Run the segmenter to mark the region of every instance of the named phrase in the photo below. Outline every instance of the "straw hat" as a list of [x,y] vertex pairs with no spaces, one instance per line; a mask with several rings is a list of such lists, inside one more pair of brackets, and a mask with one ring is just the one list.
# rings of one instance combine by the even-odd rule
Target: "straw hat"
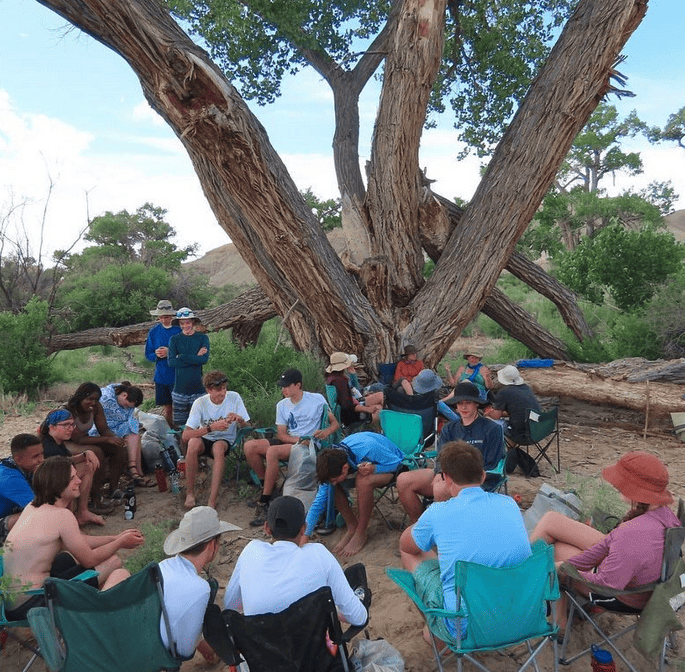
[[330,363],[326,370],[327,373],[331,373],[337,371],[341,371],[353,366],[355,362],[353,362],[348,354],[341,352],[333,352],[330,357]]
[[483,358],[483,354],[479,352],[473,350],[469,350],[471,351],[468,351],[463,354],[463,358],[466,359],[470,356],[473,356],[479,358],[477,359],[481,359]]
[[164,543],[164,552],[168,555],[175,555],[189,549],[218,535],[230,531],[242,529],[234,524],[219,520],[218,514],[215,509],[207,506],[197,506],[186,513],[181,521],[178,529],[171,532],[167,537]]
[[499,382],[503,385],[519,385],[524,384],[524,380],[520,375],[518,369],[512,365],[507,365],[498,371],[497,375]]
[[603,469],[602,474],[603,478],[612,485],[627,498],[634,502],[649,504],[667,505],[673,501],[673,496],[667,488],[669,480],[668,472],[664,464],[655,456],[642,451],[632,451],[621,457],[616,464]]

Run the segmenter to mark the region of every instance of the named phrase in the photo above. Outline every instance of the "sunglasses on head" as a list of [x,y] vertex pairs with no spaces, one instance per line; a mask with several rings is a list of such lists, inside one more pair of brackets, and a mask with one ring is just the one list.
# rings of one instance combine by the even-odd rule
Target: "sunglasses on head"
[[208,384],[208,387],[219,387],[227,384],[228,380],[226,377],[220,379]]
[[191,317],[193,311],[189,310],[184,310],[182,311],[178,311],[176,315],[177,318],[187,318]]

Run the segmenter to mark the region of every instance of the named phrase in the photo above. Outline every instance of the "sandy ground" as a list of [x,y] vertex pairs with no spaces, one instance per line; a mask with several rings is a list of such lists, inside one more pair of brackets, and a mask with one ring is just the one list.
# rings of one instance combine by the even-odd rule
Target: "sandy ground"
[[[657,454],[669,467],[672,489],[676,496],[685,496],[685,454],[682,443],[672,436],[666,422],[650,424],[650,434],[643,440],[642,429],[644,418],[635,413],[610,408],[592,407],[566,399],[557,400],[560,406],[562,475],[552,476],[549,465],[544,466],[542,478],[527,479],[515,473],[509,480],[509,493],[520,495],[522,509],[528,508],[541,484],[546,481],[565,489],[568,474],[597,475],[601,469],[628,450],[645,449]],[[397,528],[391,531],[375,511],[369,529],[369,542],[357,557],[342,564],[347,565],[359,560],[365,563],[374,597],[368,633],[371,638],[384,637],[402,652],[408,672],[419,672],[434,669],[431,651],[421,638],[422,620],[413,605],[385,575],[385,567],[399,566],[398,538],[404,515],[400,505],[387,503],[383,510]],[[243,531],[224,535],[219,558],[212,572],[224,588],[241,549],[253,538],[263,536],[262,532],[249,527],[252,511],[245,503],[245,497],[254,490],[241,481],[240,488],[233,479],[225,482],[217,509],[221,517],[243,527]],[[183,514],[181,494],[160,493],[155,489],[137,489],[139,507],[135,522],[179,521]],[[42,408],[31,416],[5,418],[0,428],[0,453],[7,454],[9,441],[16,433],[34,430],[46,410]],[[514,668],[512,658],[521,659],[525,650],[520,647],[507,654],[493,653],[484,656],[484,663],[493,669],[503,672]],[[2,653],[2,668],[10,672],[21,670],[28,656],[10,641]],[[229,669],[221,664],[207,665],[198,654],[182,666],[184,672]],[[122,510],[117,510],[108,520],[103,533],[116,533],[131,523],[124,522]],[[571,650],[576,650],[581,643],[590,641],[590,626],[582,622],[573,635]],[[572,672],[590,669],[589,660],[582,659],[567,669]],[[339,533],[317,540],[330,548],[336,543]],[[208,481],[199,490],[198,504],[206,503]],[[549,652],[542,660],[544,669],[553,669]],[[32,669],[43,672],[46,668],[40,660]],[[654,669],[644,661],[637,664],[640,669]],[[617,620],[623,618],[605,614],[604,619]],[[91,527],[87,532],[96,533],[100,530]],[[219,600],[224,596],[220,589]]]

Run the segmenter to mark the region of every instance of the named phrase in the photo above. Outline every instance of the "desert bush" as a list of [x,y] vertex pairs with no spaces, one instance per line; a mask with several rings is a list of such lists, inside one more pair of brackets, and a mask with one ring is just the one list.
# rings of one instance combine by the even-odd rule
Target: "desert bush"
[[45,388],[54,381],[53,366],[42,337],[47,333],[48,306],[46,302],[35,298],[27,304],[22,312],[15,314],[8,312],[0,312],[0,390],[6,393],[25,393],[32,397],[36,397],[40,389]]
[[[125,379],[133,383],[148,382],[152,379],[152,366],[147,366],[143,348],[135,345],[125,349],[120,349],[113,346],[92,346],[76,350],[59,352],[54,355],[53,364],[55,381],[71,384],[75,387],[83,381],[92,381],[101,386]],[[144,375],[127,369],[126,365],[131,359],[137,368],[141,367],[150,370],[149,374]]]
[[[584,522],[590,519],[596,509],[611,516],[615,516],[620,520],[628,510],[628,505],[622,500],[619,492],[599,476],[583,476],[566,472],[566,489],[575,491],[582,503],[580,520]],[[610,529],[602,529],[604,533]]]
[[164,541],[173,527],[175,527],[174,521],[167,520],[156,524],[148,522],[144,522],[140,525],[140,529],[145,537],[145,541],[143,545],[134,550],[124,563],[125,568],[132,574],[142,569],[151,562],[160,562],[166,558],[163,548]]

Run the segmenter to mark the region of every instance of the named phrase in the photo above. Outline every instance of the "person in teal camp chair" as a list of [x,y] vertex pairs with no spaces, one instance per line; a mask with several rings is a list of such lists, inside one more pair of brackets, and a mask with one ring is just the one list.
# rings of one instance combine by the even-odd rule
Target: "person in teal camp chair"
[[[442,474],[451,496],[447,501],[436,502],[423,513],[417,522],[402,533],[400,540],[400,553],[403,567],[413,573],[417,592],[428,607],[456,611],[455,577],[454,572],[456,562],[462,560],[493,567],[502,567],[516,565],[531,555],[531,549],[521,512],[513,499],[504,495],[486,492],[480,487],[485,478],[482,455],[478,449],[463,441],[453,441],[444,445],[440,454]],[[455,620],[429,615],[430,630],[443,641],[456,637]],[[466,634],[467,618],[462,623],[462,636]]]

